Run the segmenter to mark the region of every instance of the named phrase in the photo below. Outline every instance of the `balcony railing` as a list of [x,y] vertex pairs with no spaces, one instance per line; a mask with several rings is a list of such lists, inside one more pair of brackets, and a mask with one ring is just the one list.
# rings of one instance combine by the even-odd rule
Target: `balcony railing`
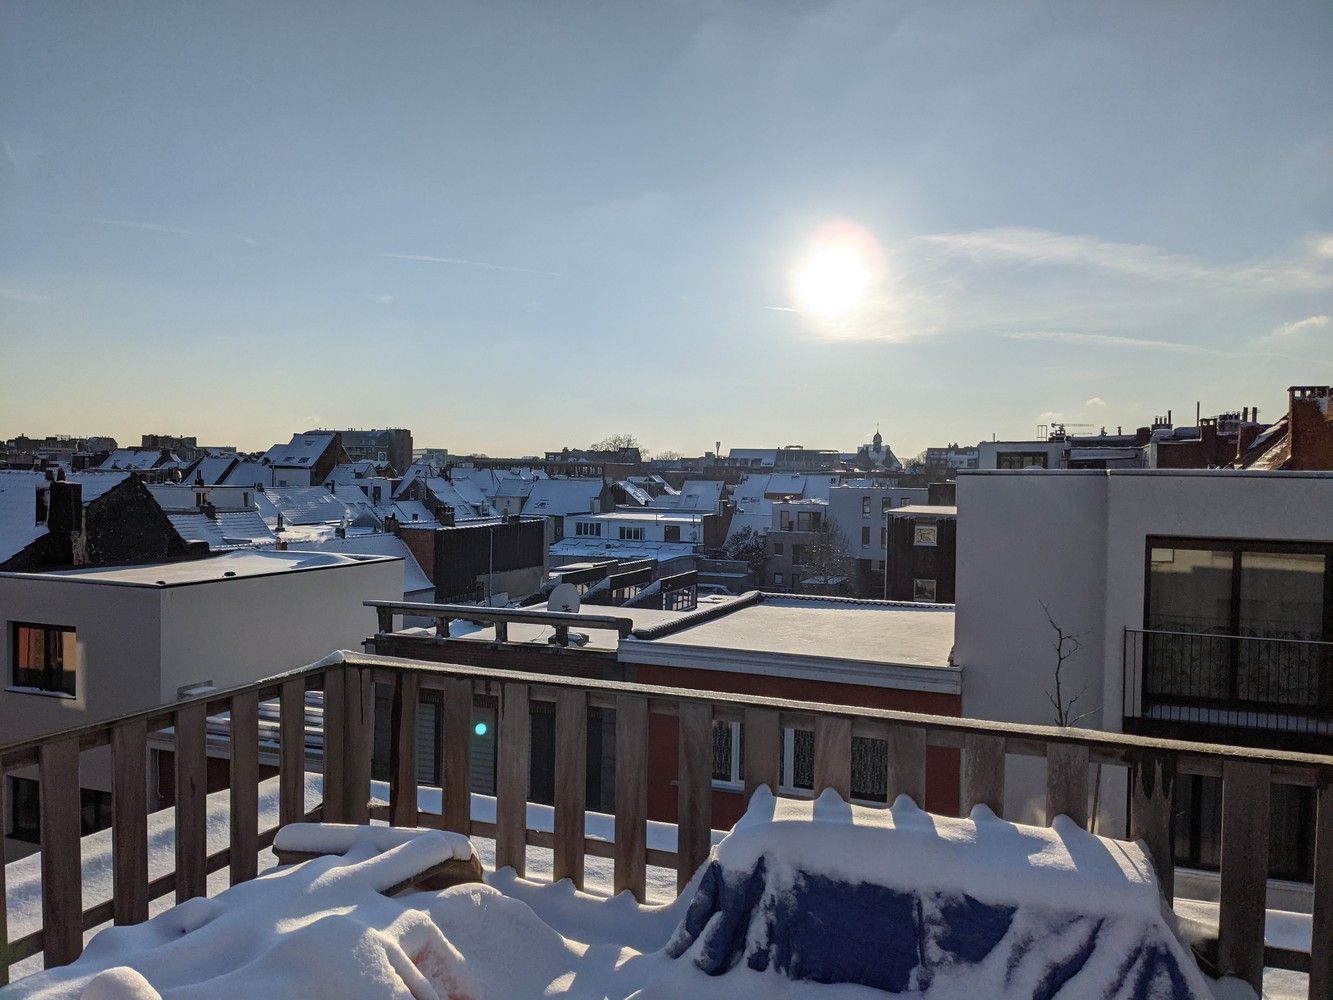
[[1236,727],[1298,735],[1333,737],[1333,643],[1316,641],[1160,630],[1126,629],[1124,640],[1124,717],[1196,725]]
[[[1213,962],[1257,985],[1265,965],[1310,971],[1310,997],[1326,998],[1333,983],[1333,756],[1228,747],[1078,730],[1030,726],[347,654],[276,678],[0,748],[0,777],[36,766],[40,779],[42,925],[10,941],[0,907],[0,983],[12,964],[41,952],[47,967],[69,963],[81,954],[84,933],[107,922],[134,923],[147,919],[150,901],[174,892],[177,902],[207,893],[209,874],[228,868],[232,884],[256,877],[258,852],[271,842],[277,828],[258,830],[259,704],[278,703],[279,825],[307,817],[365,824],[373,815],[399,825],[429,825],[495,840],[495,863],[524,873],[527,846],[553,848],[553,877],[583,885],[585,856],[613,858],[614,887],[644,898],[647,865],[674,867],[683,887],[710,848],[714,721],[743,726],[745,788],[779,787],[779,747],[784,727],[814,732],[814,792],[830,788],[849,798],[853,737],[883,741],[888,776],[885,805],[902,793],[924,802],[928,747],[952,748],[961,756],[960,812],[982,803],[1002,815],[1007,757],[1045,758],[1048,818],[1063,813],[1084,826],[1089,820],[1089,765],[1125,771],[1130,791],[1129,835],[1146,843],[1168,902],[1174,896],[1172,788],[1177,775],[1210,775],[1223,780],[1219,935]],[[1309,954],[1264,946],[1270,790],[1281,783],[1317,788],[1313,947]],[[110,746],[113,774],[113,890],[110,899],[85,901],[80,876],[79,763],[80,755]],[[145,771],[149,734],[168,728],[175,739],[175,869],[149,880]],[[677,734],[677,839],[674,851],[648,846],[649,718],[673,717]],[[614,839],[587,837],[585,767],[590,708],[615,711]],[[498,702],[497,795],[493,822],[473,818],[469,782],[473,704],[480,697]],[[538,702],[554,706],[554,824],[550,830],[529,829],[528,790],[531,711]],[[210,855],[206,837],[208,718],[229,713],[230,845]],[[443,703],[441,813],[419,810],[415,718],[424,689],[437,691]],[[376,684],[392,692],[388,807],[369,802]],[[322,742],[323,802],[310,811],[304,802],[307,739]],[[322,690],[323,710],[317,732],[307,733],[306,693]]]

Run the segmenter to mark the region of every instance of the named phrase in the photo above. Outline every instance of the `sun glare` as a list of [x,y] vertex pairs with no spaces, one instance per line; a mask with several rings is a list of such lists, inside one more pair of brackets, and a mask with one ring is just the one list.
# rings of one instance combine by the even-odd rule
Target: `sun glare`
[[883,255],[873,237],[861,226],[844,222],[827,225],[814,235],[809,252],[795,273],[792,291],[795,307],[816,319],[841,320],[862,312],[870,304],[883,271]]

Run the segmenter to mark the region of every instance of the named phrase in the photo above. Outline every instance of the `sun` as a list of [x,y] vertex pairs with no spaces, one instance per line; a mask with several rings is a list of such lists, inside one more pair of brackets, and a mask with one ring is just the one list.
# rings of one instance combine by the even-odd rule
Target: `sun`
[[818,319],[836,320],[848,318],[864,311],[870,304],[882,271],[882,254],[873,238],[862,227],[845,222],[831,224],[822,228],[811,242],[809,251],[794,274],[792,293],[795,305],[800,311]]

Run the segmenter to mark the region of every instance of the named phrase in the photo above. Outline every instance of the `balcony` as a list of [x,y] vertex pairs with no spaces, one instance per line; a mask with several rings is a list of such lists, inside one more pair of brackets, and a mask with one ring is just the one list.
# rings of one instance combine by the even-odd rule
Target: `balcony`
[[1124,712],[1127,730],[1177,735],[1181,724],[1193,727],[1192,735],[1231,740],[1236,734],[1227,730],[1250,730],[1271,745],[1272,738],[1286,739],[1294,748],[1333,734],[1333,642],[1160,630],[1126,629],[1123,642]]
[[[951,749],[961,760],[959,811],[981,804],[1002,815],[1008,758],[1045,759],[1047,821],[1059,815],[1088,826],[1091,766],[1126,775],[1130,794],[1128,834],[1148,846],[1166,901],[1174,897],[1172,787],[1178,775],[1206,775],[1223,781],[1221,897],[1217,940],[1208,953],[1213,965],[1257,984],[1265,966],[1310,972],[1310,997],[1327,997],[1333,977],[1333,757],[973,720],[341,653],[315,665],[261,682],[0,748],[0,777],[35,767],[41,780],[41,925],[11,939],[0,907],[0,984],[13,965],[40,954],[47,968],[70,963],[81,954],[85,932],[108,923],[133,924],[147,920],[151,901],[173,894],[177,902],[208,894],[210,874],[227,871],[232,885],[257,877],[257,856],[283,825],[305,818],[363,824],[374,818],[402,826],[432,826],[494,841],[496,865],[524,874],[529,847],[553,850],[552,876],[583,887],[586,857],[611,859],[616,889],[644,899],[648,867],[675,869],[678,887],[686,884],[710,851],[714,721],[742,726],[744,786],[779,788],[779,747],[784,727],[813,732],[813,787],[850,798],[853,737],[875,740],[886,756],[885,807],[902,793],[922,801],[929,748]],[[1264,946],[1268,803],[1273,788],[1286,784],[1318,789],[1312,953]],[[104,898],[85,899],[82,879],[78,783],[68,780],[84,755],[107,753],[113,770],[112,887]],[[174,869],[160,872],[161,857],[150,858],[145,764],[151,734],[169,731],[174,743]],[[589,709],[615,712],[614,817],[595,816],[586,810],[585,763]],[[421,693],[436,691],[444,704],[439,750],[443,786],[438,813],[423,811],[417,783],[416,716]],[[474,703],[482,697],[499,705],[495,799],[481,810],[469,787]],[[554,707],[554,806],[549,815],[528,804],[532,710],[540,704]],[[209,851],[207,823],[207,764],[222,731],[229,770],[229,845]],[[669,839],[646,816],[650,757],[661,749],[676,759],[677,822]],[[388,802],[370,798],[375,687],[392,694]],[[278,768],[277,824],[260,830],[261,759]],[[675,747],[650,747],[650,716],[674,719]],[[308,797],[311,769],[323,771],[315,804]],[[307,692],[321,691],[322,711],[307,714]]]

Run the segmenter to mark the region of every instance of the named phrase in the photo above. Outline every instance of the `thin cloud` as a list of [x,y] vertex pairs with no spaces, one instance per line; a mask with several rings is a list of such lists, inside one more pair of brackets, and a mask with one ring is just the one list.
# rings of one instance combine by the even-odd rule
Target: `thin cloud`
[[1328,330],[1332,322],[1329,315],[1321,314],[1312,316],[1296,321],[1284,324],[1275,329],[1268,337],[1275,339],[1283,339],[1298,338]]
[[1094,396],[1085,401],[1085,408],[1104,408],[1108,405],[1100,396]]
[[1090,268],[1151,281],[1240,285],[1262,292],[1318,289],[1333,286],[1333,275],[1309,259],[1268,261],[1241,265],[1215,265],[1188,255],[1170,253],[1152,245],[1111,242],[1086,234],[1066,234],[1032,227],[999,227],[979,230],[925,235],[919,240],[953,255],[965,257],[981,265],[1009,264]]
[[6,287],[0,289],[0,299],[32,304],[41,303],[47,301],[47,296],[20,288]]
[[802,314],[803,310],[791,307],[786,307],[770,305],[765,305],[763,308],[767,310],[781,312]]
[[1141,349],[1180,353],[1194,353],[1216,355],[1224,353],[1213,349],[1185,343],[1109,335],[1053,331],[1032,331],[1001,334],[1004,339],[1085,345],[1107,347]]
[[101,217],[77,216],[77,220],[83,222],[105,226],[192,237],[204,235],[198,231],[183,227],[157,223]]
[[517,266],[506,265],[468,259],[415,254],[381,252],[372,255],[380,258],[471,267],[493,270],[541,275],[562,278],[571,277],[563,273]]

